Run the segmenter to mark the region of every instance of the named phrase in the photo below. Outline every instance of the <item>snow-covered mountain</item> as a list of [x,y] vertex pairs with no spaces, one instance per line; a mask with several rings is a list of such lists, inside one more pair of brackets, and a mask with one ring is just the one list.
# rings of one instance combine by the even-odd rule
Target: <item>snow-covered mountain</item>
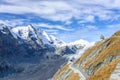
[[78,56],[78,52],[81,52],[89,47],[87,46],[92,44],[84,40],[81,40],[70,43],[65,43],[64,41],[60,40],[52,35],[49,35],[44,31],[38,28],[31,26],[33,25],[23,26],[13,27],[11,28],[3,24],[0,24],[0,80],[17,80],[46,80],[52,77],[55,73],[60,67],[62,65],[67,62],[69,57],[67,56],[72,56],[72,57],[76,56],[76,53]]
[[28,41],[31,39],[32,40],[33,39],[34,41],[35,39],[37,43],[39,44],[43,44],[46,45],[44,44],[51,45],[60,45],[65,43],[62,41],[61,41],[55,37],[51,35],[49,35],[44,31],[39,28],[35,28],[31,25],[27,25],[29,26],[20,26],[12,28],[11,30],[14,35],[14,37],[19,38],[23,40]]
[[39,28],[37,28],[37,29],[30,25],[27,26],[21,26],[12,28],[11,31],[14,36],[16,39],[20,39],[19,42],[20,40],[22,44],[22,42],[26,42],[28,43],[33,42],[37,44],[37,45],[41,45],[42,47],[46,47],[43,45],[47,45],[47,48],[49,45],[49,47],[51,46],[55,48],[55,53],[59,55],[68,54],[75,54],[78,50],[92,46],[91,45],[88,41],[82,40],[83,39],[73,42],[69,43],[65,43],[65,42],[59,39],[52,35],[49,35],[44,31]]

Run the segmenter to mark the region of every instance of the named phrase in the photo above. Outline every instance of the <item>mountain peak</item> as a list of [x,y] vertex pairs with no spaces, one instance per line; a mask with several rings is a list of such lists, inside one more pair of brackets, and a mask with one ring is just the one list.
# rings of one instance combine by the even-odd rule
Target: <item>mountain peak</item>
[[52,46],[57,45],[59,45],[60,43],[60,45],[64,43],[64,42],[51,35],[49,35],[44,31],[39,28],[36,28],[31,25],[27,25],[29,26],[18,26],[11,29],[12,33],[13,33],[15,38],[19,38],[18,37],[24,40],[28,40],[29,38],[33,38],[40,39],[41,40],[43,44],[54,45]]
[[20,37],[22,39],[27,39],[29,35],[29,32],[34,30],[32,28],[31,26],[20,26],[12,28],[12,31],[15,35],[16,33],[16,36]]

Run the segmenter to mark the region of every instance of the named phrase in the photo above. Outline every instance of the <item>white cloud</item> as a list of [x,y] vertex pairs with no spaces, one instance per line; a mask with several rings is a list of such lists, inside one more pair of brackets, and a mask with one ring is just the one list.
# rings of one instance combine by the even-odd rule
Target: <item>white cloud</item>
[[91,0],[93,1],[87,0],[82,1],[80,0],[75,1],[73,0],[52,0],[48,1],[50,0],[43,1],[43,0],[38,1],[30,0],[4,0],[4,2],[6,2],[10,4],[11,5],[8,5],[4,4],[0,5],[0,12],[12,13],[19,14],[32,13],[37,15],[43,18],[48,19],[55,21],[62,21],[64,22],[69,21],[73,18],[77,19],[84,23],[85,22],[94,22],[94,18],[97,16],[100,20],[109,20],[113,19],[111,20],[117,19],[120,15],[112,10],[113,9],[120,9],[120,0]]
[[115,8],[120,9],[120,5],[119,7],[120,3],[120,0],[95,0],[89,1],[91,0],[86,0],[82,1],[78,0],[77,3],[80,4],[89,4],[101,6],[108,8]]
[[23,19],[17,19],[13,20],[0,20],[0,23],[13,27],[17,25],[22,25],[24,21]]
[[89,25],[85,27],[89,29],[92,30],[97,30],[97,27],[92,25]]
[[54,29],[48,30],[45,29],[46,32],[53,35],[57,35],[58,34],[58,30],[52,30]]
[[107,28],[111,29],[114,28],[118,28],[116,29],[120,28],[120,24],[111,24],[113,25],[108,25]]
[[69,21],[69,20],[64,23],[67,25],[73,24],[72,23],[72,21]]
[[94,16],[90,15],[88,16],[87,16],[86,20],[90,22],[94,22]]
[[31,11],[33,10],[28,7],[23,6],[11,5],[0,5],[0,12],[11,13],[20,14],[24,13],[33,12]]
[[70,28],[66,28],[60,25],[51,25],[44,23],[39,23],[37,24],[33,24],[33,26],[43,27],[46,28],[53,29],[57,29],[67,31],[72,31],[74,29]]
[[79,21],[78,22],[78,23],[82,23],[93,22],[95,21],[95,19],[93,15],[88,15],[84,16],[84,19],[82,19]]

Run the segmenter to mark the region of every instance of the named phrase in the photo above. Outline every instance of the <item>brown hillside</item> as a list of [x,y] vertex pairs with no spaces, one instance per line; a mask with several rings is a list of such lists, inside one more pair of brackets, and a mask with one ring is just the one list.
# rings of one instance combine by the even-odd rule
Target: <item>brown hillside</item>
[[71,64],[67,64],[63,66],[60,70],[61,71],[57,71],[59,72],[54,76],[53,80],[60,80],[58,79],[67,80],[80,80],[80,78],[77,72],[76,74],[72,69],[70,69],[69,65]]
[[[120,61],[120,31],[118,31],[109,38],[102,41],[98,43],[94,46],[88,50],[77,60],[76,59],[76,63],[75,61],[72,66],[78,70],[79,72],[81,68],[82,70],[83,68],[83,72],[84,72],[89,76],[85,79],[90,80],[109,80],[112,72],[115,70],[116,66]],[[76,78],[76,74],[67,74],[67,75],[69,78],[63,79],[61,80],[66,80],[70,78],[70,77],[72,77],[72,79],[70,79],[70,80],[74,79],[72,80],[80,80],[79,77],[80,74],[79,74],[77,79],[74,78]],[[60,69],[59,73],[63,72],[64,77],[65,75],[65,71],[69,69],[69,66],[67,69],[61,70]],[[58,80],[58,78],[61,79],[61,76],[59,76],[55,79],[53,80]],[[65,67],[64,65],[63,69]],[[72,72],[74,72],[73,69]],[[58,73],[57,75],[59,75]]]
[[86,80],[109,80],[110,78],[111,73],[115,70],[116,66],[120,61],[120,57],[119,59],[113,61],[109,64],[106,65],[102,67],[92,75]]

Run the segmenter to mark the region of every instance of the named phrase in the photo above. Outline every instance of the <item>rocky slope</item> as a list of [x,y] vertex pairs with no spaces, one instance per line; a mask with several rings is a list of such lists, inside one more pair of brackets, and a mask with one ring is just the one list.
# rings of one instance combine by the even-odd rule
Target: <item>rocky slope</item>
[[10,28],[9,26],[5,26],[4,24],[0,24],[0,80],[46,80],[52,78],[55,73],[60,67],[61,65],[65,64],[68,60],[68,56],[70,55],[74,56],[78,51],[80,51],[87,48],[85,47],[90,44],[88,42],[88,44],[78,43],[80,44],[75,44],[69,45],[58,39],[53,36],[49,36],[46,32],[40,29],[37,29],[31,25],[26,26],[22,26]]
[[120,65],[119,67],[120,59],[120,31],[117,32],[109,38],[104,40],[97,43],[91,48],[87,50],[86,50],[84,54],[80,56],[81,57],[74,62],[70,62],[70,63],[63,66],[54,76],[53,80],[118,80],[120,79],[119,75],[120,69],[119,70]]

